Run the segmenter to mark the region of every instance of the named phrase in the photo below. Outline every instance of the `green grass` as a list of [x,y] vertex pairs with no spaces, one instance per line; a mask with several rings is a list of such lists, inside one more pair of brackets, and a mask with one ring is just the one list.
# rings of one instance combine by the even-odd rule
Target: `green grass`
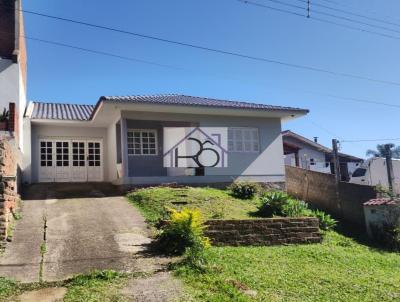
[[66,302],[93,302],[104,301],[121,302],[128,301],[127,298],[120,294],[120,290],[126,283],[129,278],[135,277],[133,274],[129,275],[120,273],[110,270],[105,270],[103,271],[95,271],[89,274],[78,275],[69,280],[57,282],[41,282],[36,283],[22,284],[6,278],[0,277],[0,301],[2,302],[15,301],[20,294],[29,291],[52,287],[67,287],[67,292],[63,301]]
[[206,251],[206,258],[208,262],[208,268],[204,274],[185,266],[181,266],[176,269],[176,274],[186,283],[188,292],[194,297],[195,301],[331,301],[400,301],[400,254],[385,252],[373,249],[357,243],[351,239],[334,232],[328,232],[322,244],[290,246],[262,247],[213,247]]
[[181,188],[159,187],[153,187],[138,190],[128,194],[128,198],[133,204],[137,206],[148,222],[154,223],[161,219],[168,219],[167,208],[180,209],[184,207],[200,209],[205,219],[242,219],[251,218],[251,213],[257,210],[257,206],[259,202],[258,198],[247,200],[241,200],[230,195],[230,191],[211,188],[197,188],[189,187]]
[[120,289],[124,286],[128,276],[112,271],[99,271],[86,275],[75,276],[67,285],[68,290],[66,295],[64,298],[64,302],[86,302],[109,301],[118,302],[127,301],[127,298],[120,294]]
[[8,301],[8,298],[15,294],[19,294],[21,291],[18,283],[12,280],[2,277],[0,277],[0,301]]

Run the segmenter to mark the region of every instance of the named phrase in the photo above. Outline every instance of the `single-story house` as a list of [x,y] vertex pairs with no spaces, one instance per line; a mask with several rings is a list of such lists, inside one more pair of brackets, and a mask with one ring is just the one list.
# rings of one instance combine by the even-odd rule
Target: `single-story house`
[[[314,141],[289,130],[282,131],[282,136],[285,159],[285,165],[293,166],[324,173],[330,173],[334,174],[333,157],[333,150],[318,143],[318,140],[315,136]],[[339,152],[339,159],[341,175],[341,179],[345,181],[349,180],[351,174],[363,161],[363,159],[350,155]]]
[[[78,105],[55,103],[32,102],[28,104],[24,118],[24,147],[25,159],[23,177],[24,183],[49,182],[82,182],[105,181],[120,185],[144,185],[176,182],[181,183],[226,183],[237,179],[261,182],[285,182],[285,175],[281,129],[282,121],[303,116],[309,112],[305,109],[178,95],[152,95],[148,96],[100,97],[96,105]],[[227,165],[223,167],[205,167],[192,173],[174,168],[166,168],[163,164],[164,146],[163,127],[227,127]]]
[[[0,110],[9,109],[9,119],[0,134],[0,138],[5,137],[12,138],[16,148],[21,154],[18,164],[22,173],[23,183],[50,182],[81,182],[104,181],[116,184],[155,184],[172,182],[208,184],[218,182],[230,182],[236,179],[243,179],[264,182],[284,182],[285,178],[281,132],[281,125],[283,121],[303,116],[309,111],[304,109],[177,95],[129,96],[125,97],[101,97],[95,105],[74,105],[70,104],[31,102],[27,105],[26,96],[26,81],[27,59],[24,34],[24,26],[20,0],[8,0],[9,5],[0,6]],[[164,143],[172,140],[165,140],[164,131],[168,127],[184,127],[198,133],[204,132],[208,138],[201,142],[200,151],[204,151],[215,157],[208,161],[217,163],[196,168],[192,167],[181,169],[179,161],[191,161],[187,158],[182,159],[182,149],[190,149],[187,143],[180,149],[173,145],[164,149]],[[207,127],[220,127],[226,129],[226,147],[220,145],[219,149],[222,153],[217,155],[210,145],[218,145],[222,136],[205,133]],[[204,153],[199,151],[190,157],[199,162]],[[165,156],[178,158],[167,166]],[[182,143],[180,137],[177,142]]]

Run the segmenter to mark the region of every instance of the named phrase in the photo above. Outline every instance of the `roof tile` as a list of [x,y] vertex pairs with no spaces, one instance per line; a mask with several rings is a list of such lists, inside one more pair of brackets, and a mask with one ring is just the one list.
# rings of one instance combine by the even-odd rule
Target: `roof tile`
[[144,103],[160,104],[177,105],[194,106],[215,107],[223,108],[242,109],[259,109],[264,110],[293,111],[297,111],[308,112],[308,110],[299,108],[288,107],[254,103],[229,100],[212,99],[214,98],[197,97],[184,95],[169,94],[171,95],[128,96],[104,96],[99,99],[101,100],[115,102]]
[[372,199],[368,201],[363,204],[365,206],[382,205],[393,205],[400,204],[400,200],[396,200],[391,198],[378,198],[376,199]]
[[95,109],[98,104],[103,101],[108,102],[135,103],[145,103],[150,104],[173,105],[208,107],[235,109],[242,109],[276,111],[296,111],[304,113],[309,111],[305,109],[270,105],[217,99],[170,94],[171,95],[126,96],[102,96],[99,100],[96,106],[92,105],[65,104],[61,103],[48,103],[34,102],[34,108],[32,114],[31,119],[73,120],[81,121],[90,120]]
[[34,119],[41,119],[64,120],[71,120],[82,121],[89,120],[95,106],[93,105],[68,104],[56,103],[48,103],[34,102],[34,107],[31,118]]

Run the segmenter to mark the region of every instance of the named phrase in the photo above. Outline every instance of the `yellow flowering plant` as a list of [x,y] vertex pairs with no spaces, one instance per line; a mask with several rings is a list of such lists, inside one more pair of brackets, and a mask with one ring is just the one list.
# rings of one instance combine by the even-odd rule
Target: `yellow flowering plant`
[[164,227],[161,233],[158,237],[159,248],[164,252],[168,254],[182,255],[189,249],[199,251],[201,251],[210,246],[209,238],[204,236],[204,230],[205,228],[203,216],[200,210],[196,209],[183,208],[181,211],[170,209],[170,220]]

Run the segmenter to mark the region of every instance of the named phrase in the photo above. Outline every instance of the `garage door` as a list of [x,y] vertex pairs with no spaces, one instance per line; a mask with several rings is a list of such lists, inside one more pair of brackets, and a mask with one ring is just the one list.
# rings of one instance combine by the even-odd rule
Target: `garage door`
[[103,181],[103,166],[102,141],[93,139],[41,139],[39,142],[39,182],[88,182]]

